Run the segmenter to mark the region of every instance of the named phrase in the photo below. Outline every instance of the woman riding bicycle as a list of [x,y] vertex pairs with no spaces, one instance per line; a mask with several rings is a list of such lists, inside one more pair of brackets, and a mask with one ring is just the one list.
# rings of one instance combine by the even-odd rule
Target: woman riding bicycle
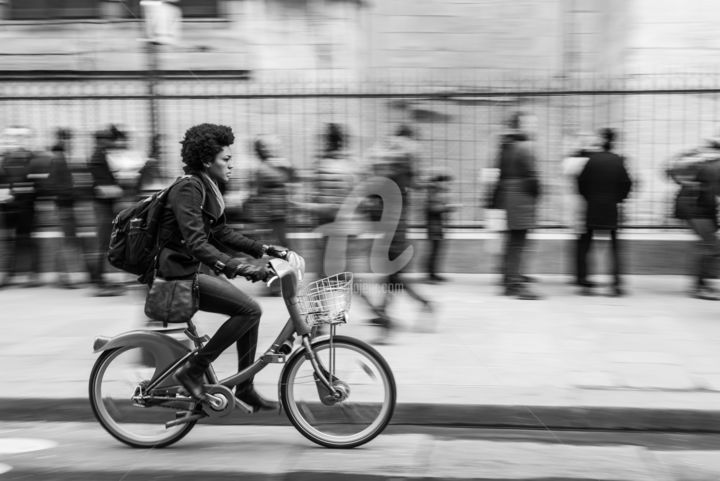
[[[254,282],[266,280],[272,274],[268,268],[249,264],[242,259],[233,257],[224,251],[246,253],[258,259],[265,254],[281,258],[286,253],[281,248],[266,246],[242,235],[226,225],[224,212],[225,206],[218,184],[228,181],[232,167],[230,145],[234,144],[234,136],[230,127],[212,124],[200,124],[188,129],[182,142],[181,155],[185,173],[189,175],[169,191],[167,204],[161,218],[158,237],[162,249],[158,257],[158,276],[167,279],[188,279],[198,274],[199,310],[230,316],[210,340],[176,372],[175,378],[195,398],[203,397],[203,377],[208,367],[223,351],[236,342],[238,354],[238,369],[242,370],[254,362],[261,311],[258,303],[224,278],[200,272],[202,263],[216,274],[224,274],[228,279],[240,275]],[[235,397],[252,407],[254,411],[276,409],[277,404],[263,398],[256,392],[251,379],[237,386]]]

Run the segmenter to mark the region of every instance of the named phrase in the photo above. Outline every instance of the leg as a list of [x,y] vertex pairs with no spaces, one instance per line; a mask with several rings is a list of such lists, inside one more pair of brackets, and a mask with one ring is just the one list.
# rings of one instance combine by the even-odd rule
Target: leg
[[8,204],[4,206],[3,217],[3,230],[4,236],[3,240],[4,248],[4,258],[8,260],[4,267],[5,275],[3,281],[3,285],[10,285],[16,273],[17,269],[16,261],[17,257],[17,244],[16,240],[17,234],[17,212],[16,207],[12,204]]
[[[262,313],[259,305],[251,298],[224,279],[202,274],[198,274],[199,286],[200,309],[204,311],[230,315],[231,317],[220,327],[207,344],[198,351],[197,355],[180,368],[174,376],[195,397],[202,397],[202,377],[209,364],[233,343],[237,343],[238,357],[238,369],[243,370],[254,362],[259,322]],[[256,409],[274,409],[275,405],[262,398],[252,387],[252,378],[237,386],[236,397]]]
[[22,204],[22,206],[18,211],[17,227],[15,240],[16,244],[16,254],[17,258],[23,257],[27,257],[29,262],[29,271],[31,278],[28,286],[35,286],[39,284],[40,259],[36,239],[33,238],[33,233],[35,229],[35,203],[31,199]]
[[622,285],[621,272],[621,257],[620,242],[618,238],[618,233],[617,229],[610,230],[611,248],[612,273],[614,278],[613,284],[617,291]]
[[522,258],[525,247],[527,234],[528,230],[512,230],[508,232],[506,252],[506,275],[507,285],[513,288],[517,288],[522,284],[521,275]]
[[104,287],[105,283],[104,276],[106,265],[106,251],[110,241],[113,216],[114,212],[112,203],[96,201],[94,204],[96,231],[97,235],[94,256],[93,268],[91,274],[91,281],[100,287]]
[[590,252],[594,233],[592,229],[588,229],[578,237],[576,251],[576,276],[577,284],[584,287],[589,287],[590,285],[588,278],[588,256]]
[[696,246],[696,268],[697,288],[706,288],[708,284],[708,280],[714,275],[714,265],[718,256],[719,251],[715,224],[712,219],[689,219],[689,223],[694,232],[698,235],[699,240]]
[[433,280],[438,280],[439,276],[438,277],[437,269],[441,251],[442,243],[442,239],[435,238],[430,241],[430,251],[428,259],[428,264],[427,269],[429,278]]

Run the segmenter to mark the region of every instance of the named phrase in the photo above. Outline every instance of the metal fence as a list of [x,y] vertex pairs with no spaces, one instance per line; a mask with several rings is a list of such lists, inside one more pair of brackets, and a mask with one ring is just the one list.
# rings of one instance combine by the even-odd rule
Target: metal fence
[[[464,205],[450,220],[454,227],[481,227],[484,223],[482,169],[493,166],[504,121],[511,112],[520,109],[534,114],[540,123],[535,144],[544,191],[540,212],[541,224],[549,228],[573,224],[573,186],[562,174],[562,159],[575,148],[576,133],[614,126],[621,134],[618,150],[627,157],[628,166],[637,185],[625,208],[626,225],[637,227],[672,227],[678,224],[670,215],[675,188],[663,173],[667,159],[677,151],[698,145],[703,138],[718,133],[720,87],[715,76],[637,76],[611,79],[577,78],[572,80],[543,77],[528,79],[411,79],[399,77],[362,82],[324,78],[308,79],[301,74],[286,73],[283,77],[260,81],[250,78],[247,72],[162,73],[155,96],[149,94],[145,72],[96,72],[92,74],[17,72],[0,77],[0,126],[25,125],[35,129],[38,144],[47,146],[55,127],[70,127],[76,131],[75,160],[88,158],[92,144],[92,132],[113,121],[129,128],[135,149],[147,150],[152,129],[149,118],[150,102],[157,102],[159,132],[163,135],[163,159],[168,176],[180,171],[178,142],[187,127],[204,121],[232,125],[237,137],[234,150],[240,169],[247,175],[253,164],[249,141],[255,134],[276,133],[283,141],[286,155],[300,171],[310,169],[319,147],[319,135],[325,122],[345,123],[352,137],[352,149],[361,163],[371,147],[401,123],[410,123],[419,130],[422,156],[420,173],[440,167],[454,174],[453,200]],[[422,193],[415,195],[414,223],[422,224],[420,204]]]

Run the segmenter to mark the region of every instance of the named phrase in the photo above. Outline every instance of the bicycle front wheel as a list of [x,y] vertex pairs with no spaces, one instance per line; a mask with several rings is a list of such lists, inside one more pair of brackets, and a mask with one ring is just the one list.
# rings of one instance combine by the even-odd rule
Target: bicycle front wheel
[[312,344],[313,349],[325,370],[334,367],[333,383],[344,392],[343,399],[333,403],[322,402],[326,393],[316,382],[312,364],[302,353],[291,358],[282,373],[280,391],[281,401],[292,424],[306,437],[316,443],[329,448],[352,448],[367,443],[381,433],[391,420],[396,402],[396,384],[392,373],[386,361],[374,348],[359,340],[344,336],[335,336],[331,350],[329,338]]
[[[151,353],[138,346],[125,346],[104,352],[95,363],[90,377],[89,394],[93,411],[100,424],[115,438],[133,447],[142,448],[156,448],[168,446],[184,437],[193,427],[195,422],[165,428],[165,424],[185,415],[195,407],[195,401],[181,401],[149,402],[145,405],[141,405],[132,399],[137,393],[138,388],[147,384],[157,370]],[[163,398],[176,396],[171,392],[163,394]]]

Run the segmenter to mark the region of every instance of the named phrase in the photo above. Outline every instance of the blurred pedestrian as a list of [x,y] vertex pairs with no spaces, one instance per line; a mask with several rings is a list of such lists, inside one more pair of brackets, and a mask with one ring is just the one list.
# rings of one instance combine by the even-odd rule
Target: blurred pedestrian
[[590,294],[595,283],[588,279],[588,255],[591,249],[594,232],[601,230],[609,231],[611,242],[611,267],[613,278],[612,295],[621,296],[625,294],[622,287],[620,242],[618,238],[619,219],[618,204],[622,203],[630,193],[632,182],[625,166],[625,159],[612,151],[617,135],[613,129],[605,128],[600,131],[601,151],[589,152],[587,161],[578,178],[578,190],[586,203],[584,232],[578,237],[577,248],[576,280],[583,294]]
[[288,246],[287,233],[288,211],[290,195],[290,184],[295,178],[294,170],[290,162],[280,152],[281,147],[279,139],[275,136],[261,135],[254,140],[253,145],[256,156],[260,160],[260,164],[255,175],[257,197],[263,206],[263,223],[271,228],[271,239],[264,239],[265,243]]
[[[407,236],[408,225],[410,190],[416,186],[416,175],[418,159],[418,147],[414,132],[408,125],[401,125],[393,135],[385,139],[378,150],[373,156],[372,170],[375,175],[387,178],[395,183],[400,191],[402,203],[395,233],[384,233],[392,236],[389,249],[390,261],[396,259],[411,246]],[[420,303],[424,312],[432,313],[433,306],[430,300],[421,295],[403,275],[407,265],[391,273],[382,281],[384,293],[381,303],[373,305],[368,298],[364,299],[369,302],[376,316],[371,322],[381,327],[385,336],[377,341],[386,342],[394,324],[387,311],[397,293],[403,292]],[[383,199],[379,198],[381,212],[386,206],[381,205]]]
[[166,187],[162,169],[162,145],[161,147],[162,138],[161,134],[155,134],[151,140],[148,154],[144,164],[139,171],[137,183],[137,195],[139,200],[148,196]]
[[25,286],[36,287],[41,285],[40,274],[40,254],[36,239],[33,236],[37,221],[36,204],[40,185],[47,182],[49,175],[49,163],[30,148],[32,132],[28,127],[16,126],[4,129],[3,136],[5,147],[0,164],[0,186],[5,187],[7,193],[2,204],[4,224],[6,229],[8,250],[6,257],[8,261],[5,276],[0,283],[0,287],[12,285],[19,269],[18,263],[29,264],[29,279]]
[[509,131],[502,136],[498,161],[499,179],[497,196],[499,205],[506,211],[507,230],[503,263],[503,276],[504,294],[525,300],[533,300],[541,297],[529,288],[523,269],[527,254],[527,238],[529,231],[536,227],[536,210],[541,188],[536,168],[536,161],[532,143],[535,127],[535,117],[523,112],[516,112],[510,118],[508,124]]
[[[322,136],[322,148],[318,158],[315,162],[313,176],[313,198],[311,203],[302,204],[297,206],[313,212],[318,227],[326,226],[330,224],[342,227],[346,232],[334,232],[339,235],[356,236],[361,232],[353,231],[355,218],[338,219],[338,212],[353,190],[365,176],[350,149],[350,139],[345,127],[337,123],[328,123]],[[332,233],[324,232],[321,240],[320,257],[320,270],[322,275],[332,275],[338,272],[328,272],[331,268],[325,263],[329,239]]]
[[439,173],[431,176],[427,188],[427,195],[425,209],[428,242],[430,246],[426,264],[427,276],[426,280],[432,283],[443,282],[448,280],[438,274],[438,267],[444,244],[444,234],[447,215],[457,207],[450,203],[448,198],[450,181],[453,179],[448,173]]
[[71,130],[64,128],[58,128],[55,133],[55,143],[51,148],[52,156],[50,176],[49,182],[53,189],[56,210],[62,233],[59,249],[55,258],[59,276],[58,280],[60,287],[72,289],[80,286],[71,280],[71,269],[78,259],[84,259],[83,250],[81,243],[77,235],[77,223],[75,213],[76,192],[68,159],[71,155],[71,145],[73,136]]
[[690,293],[694,297],[707,300],[720,300],[719,292],[711,284],[711,280],[717,276],[717,261],[720,254],[720,248],[716,234],[718,226],[717,219],[717,197],[720,193],[720,138],[710,138],[702,148],[679,154],[675,156],[666,172],[680,187],[675,202],[674,216],[685,221],[698,238],[695,248],[694,277],[695,281]]
[[112,222],[115,216],[120,209],[124,193],[115,174],[116,168],[111,168],[109,157],[115,151],[125,149],[127,138],[126,134],[113,125],[108,128],[95,133],[96,145],[88,165],[94,181],[94,205],[97,241],[93,265],[91,272],[91,281],[97,288],[96,295],[101,296],[123,295],[123,290],[120,285],[108,282],[106,278],[106,256],[111,234]]

